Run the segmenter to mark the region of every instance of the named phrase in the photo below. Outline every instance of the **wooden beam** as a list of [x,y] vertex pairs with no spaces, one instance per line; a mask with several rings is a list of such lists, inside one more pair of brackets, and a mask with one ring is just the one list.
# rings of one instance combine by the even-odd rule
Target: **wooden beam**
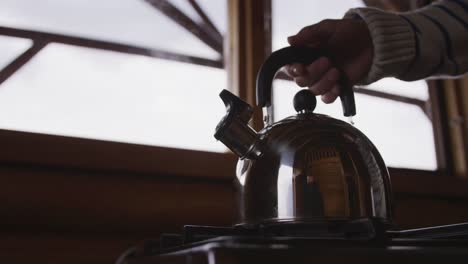
[[468,90],[468,76],[464,75],[466,76],[457,81],[456,86],[458,91],[458,95],[457,99],[459,108],[459,113],[461,114],[460,118],[457,122],[461,122],[463,138],[463,146],[457,146],[463,148],[464,157],[465,169],[463,176],[464,179],[468,179]]
[[27,167],[38,170],[81,171],[87,173],[93,172],[102,173],[112,173],[122,175],[139,175],[143,176],[160,175],[168,175],[172,177],[182,177],[181,180],[185,181],[189,179],[211,179],[223,181],[231,181],[235,176],[235,165],[237,158],[231,153],[218,153],[170,148],[140,145],[79,138],[51,135],[5,130],[0,130],[0,143],[2,151],[0,151],[0,165],[6,167]]
[[428,80],[429,97],[430,103],[428,108],[432,123],[433,130],[437,164],[438,171],[441,171],[443,175],[447,176],[454,175],[450,136],[446,103],[445,94],[442,80]]
[[223,43],[223,36],[208,16],[203,10],[197,2],[196,0],[189,0],[189,2],[194,9],[203,21],[205,27],[214,34],[215,40],[216,38],[218,42]]
[[195,22],[176,7],[170,3],[166,0],[144,0],[148,3],[160,11],[169,18],[181,26],[185,29],[203,42],[216,51],[222,56],[223,54],[223,40],[215,37],[215,36]]
[[39,52],[47,45],[47,42],[41,41],[35,41],[32,46],[20,55],[0,71],[0,85],[10,77],[18,70],[28,62]]
[[389,168],[389,170],[392,186],[394,193],[409,195],[416,197],[452,199],[460,198],[461,199],[468,199],[468,181],[462,179],[458,179],[454,177],[450,177],[439,171],[429,171],[409,169],[393,168]]
[[112,42],[72,36],[42,32],[40,31],[26,30],[0,26],[0,35],[7,36],[32,39],[34,41],[46,41],[50,43],[54,42],[62,44],[78,46],[82,47],[99,49],[129,54],[138,55],[161,59],[176,61],[217,68],[223,68],[223,60],[214,60],[208,59],[160,50]]
[[448,124],[450,141],[453,172],[457,177],[468,179],[468,144],[467,146],[468,134],[467,120],[468,112],[468,93],[465,91],[468,87],[468,79],[464,78],[460,79],[453,79],[445,80],[443,89],[445,97],[445,105],[447,113],[446,123]]
[[[229,79],[229,89],[238,95],[251,106],[256,106],[256,86],[255,82],[257,73],[261,65],[271,52],[271,0],[261,0],[257,1],[243,0],[228,0],[229,20],[229,34],[227,43],[227,67]],[[255,129],[259,129],[263,127],[261,108],[254,107],[254,115],[251,124]]]

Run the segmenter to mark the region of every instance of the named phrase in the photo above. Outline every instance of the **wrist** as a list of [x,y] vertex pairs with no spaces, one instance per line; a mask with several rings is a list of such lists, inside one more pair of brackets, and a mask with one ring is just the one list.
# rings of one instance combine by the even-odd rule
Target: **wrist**
[[377,9],[369,8],[358,8],[349,10],[346,14],[344,18],[361,18],[366,24],[372,41],[373,49],[372,63],[368,74],[359,82],[363,84],[368,84],[385,77],[396,77],[400,75],[407,69],[414,58],[415,54],[415,48],[414,33],[408,23],[397,15],[392,13],[388,13]]

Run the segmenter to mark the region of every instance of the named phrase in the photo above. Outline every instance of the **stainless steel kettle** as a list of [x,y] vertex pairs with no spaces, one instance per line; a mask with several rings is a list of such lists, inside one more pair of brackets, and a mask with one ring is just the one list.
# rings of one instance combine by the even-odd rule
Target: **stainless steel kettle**
[[[216,128],[215,137],[239,156],[237,171],[237,184],[239,188],[240,218],[239,225],[250,225],[306,224],[313,226],[347,226],[351,223],[371,223],[387,224],[392,222],[392,207],[391,190],[388,171],[381,156],[375,147],[365,135],[352,125],[325,115],[312,113],[317,103],[315,96],[307,89],[299,91],[294,98],[294,106],[298,114],[274,123],[272,119],[273,106],[271,100],[271,88],[273,79],[276,73],[282,66],[292,63],[309,63],[324,55],[321,51],[303,47],[287,47],[275,52],[264,62],[257,76],[257,104],[264,108],[265,128],[257,132],[248,125],[253,112],[252,107],[228,91],[223,90],[220,95],[226,106],[228,112]],[[355,115],[355,107],[353,89],[342,80],[343,91],[340,97],[345,117]],[[363,232],[367,232],[376,227],[372,225]]]

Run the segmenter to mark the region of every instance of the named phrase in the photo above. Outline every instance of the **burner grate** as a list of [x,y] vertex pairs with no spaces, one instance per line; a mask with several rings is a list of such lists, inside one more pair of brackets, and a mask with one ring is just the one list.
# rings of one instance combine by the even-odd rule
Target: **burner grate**
[[275,237],[288,238],[334,239],[359,240],[385,240],[385,225],[376,219],[366,219],[351,221],[307,222],[294,221],[282,222],[274,222],[255,225],[239,225],[231,227],[224,227],[202,226],[188,225],[184,226],[183,233],[179,235],[177,234],[164,234],[160,237],[159,244],[159,249],[163,251],[218,237],[226,237],[224,236],[238,237],[275,238]]

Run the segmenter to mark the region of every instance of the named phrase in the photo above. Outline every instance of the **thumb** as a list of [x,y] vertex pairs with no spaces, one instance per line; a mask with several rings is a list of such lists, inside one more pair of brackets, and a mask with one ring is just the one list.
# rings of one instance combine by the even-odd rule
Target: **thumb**
[[327,42],[334,33],[335,31],[335,26],[332,20],[325,20],[321,22],[310,26],[308,26],[303,28],[295,35],[288,37],[288,41],[290,45],[295,46],[318,46],[322,43]]

